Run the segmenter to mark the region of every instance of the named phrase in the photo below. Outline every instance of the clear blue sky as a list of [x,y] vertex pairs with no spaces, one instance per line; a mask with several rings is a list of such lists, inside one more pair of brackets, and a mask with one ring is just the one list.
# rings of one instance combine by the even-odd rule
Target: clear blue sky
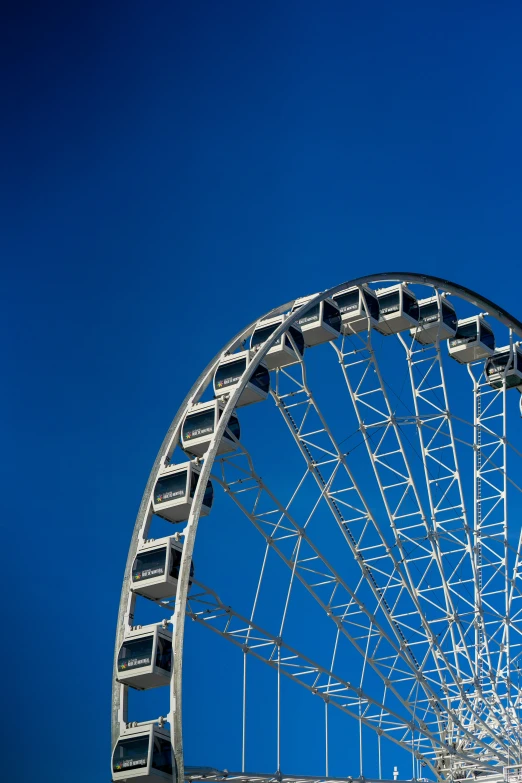
[[2,174],[0,232],[3,267],[4,399],[4,619],[3,758],[13,783],[54,783],[107,781],[113,634],[127,545],[146,478],[163,434],[190,384],[231,334],[276,304],[368,272],[409,269],[445,276],[481,291],[521,318],[522,109],[521,10],[518,2],[293,2],[132,2],[124,3],[16,3],[4,9],[2,28]]

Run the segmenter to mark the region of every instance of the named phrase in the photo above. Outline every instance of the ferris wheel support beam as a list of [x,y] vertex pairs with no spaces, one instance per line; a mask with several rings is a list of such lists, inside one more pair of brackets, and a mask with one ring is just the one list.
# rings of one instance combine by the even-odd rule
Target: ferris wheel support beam
[[[416,352],[399,334],[399,339],[405,350],[407,359],[422,459],[434,533],[432,540],[433,555],[447,588],[448,601],[451,605],[451,611],[456,612],[450,596],[453,592],[461,599],[456,583],[445,573],[443,544],[445,535],[450,535],[451,542],[450,546],[459,548],[463,558],[472,549],[472,541],[465,506],[449,407],[445,380],[438,341],[431,349],[433,356],[429,355],[430,348],[424,346]],[[439,421],[430,440],[426,443],[420,407],[420,402],[428,405],[433,412],[430,422],[432,430],[436,422],[435,413]],[[429,366],[418,383],[413,370],[422,362],[428,362]],[[468,652],[462,625],[462,618],[459,617],[460,642],[464,645],[467,654],[468,664],[472,667],[472,659]],[[428,460],[445,471],[444,475],[435,479],[430,472]],[[441,498],[435,499],[433,489],[434,484],[440,485],[444,481],[448,483]],[[446,459],[441,452],[445,447],[437,442],[445,436],[450,440],[450,452]],[[439,390],[443,395],[443,407],[439,406],[434,398]],[[463,535],[460,540],[457,534],[461,532],[454,526],[461,522]],[[472,568],[474,584],[478,584],[476,569]],[[450,495],[453,486],[458,490]],[[447,516],[457,512],[457,516]]]
[[[362,550],[348,533],[348,525],[341,515],[337,501],[328,490],[328,485],[321,473],[320,468],[310,452],[312,434],[326,433],[329,440],[329,449],[327,453],[336,456],[349,478],[349,489],[355,488],[365,513],[384,542],[382,534],[358,486],[343,454],[340,449],[317,404],[307,383],[305,365],[301,361],[299,365],[302,378],[300,382],[290,375],[287,369],[278,370],[276,388],[271,393],[289,428],[292,435],[320,489],[324,490],[325,499],[349,546],[355,559],[359,564],[378,602],[390,619],[390,624],[399,634],[398,639],[400,646],[404,645],[405,639],[401,634],[397,616],[387,604],[384,594],[380,594],[371,568],[361,555]],[[438,657],[442,659],[453,678],[453,682],[462,703],[466,704],[471,713],[478,728],[507,750],[503,742],[491,727],[481,717],[468,697],[459,679],[459,673],[454,673],[448,660],[440,646],[436,635],[432,633],[415,591],[411,587],[411,575],[406,579],[390,548],[386,545],[383,553],[392,563],[391,579],[395,573],[401,576],[402,583],[407,589],[414,606],[414,612],[422,618],[425,631],[431,641],[430,650],[438,652],[433,656],[435,666],[439,673],[439,684],[445,686]],[[281,376],[290,378],[306,395],[309,405],[298,427],[290,412],[290,408],[295,407],[294,393],[283,394],[280,388]],[[429,697],[434,698],[427,688],[428,683],[425,675],[420,678],[416,670],[423,671],[410,649],[412,660],[407,662],[412,672],[412,692],[419,682]],[[316,411],[321,427],[315,427],[312,433],[303,434],[302,430],[309,409]],[[444,707],[451,719],[464,733],[465,729],[452,707],[449,692],[447,702]],[[390,510],[390,523],[395,524]],[[467,726],[467,731],[473,730]]]
[[[411,753],[411,742],[408,737],[414,725],[405,723],[403,718],[372,698],[357,686],[350,684],[283,641],[280,637],[270,633],[237,612],[229,604],[224,604],[212,589],[195,580],[193,582],[203,591],[188,598],[187,616],[221,636],[252,655],[301,685],[333,706],[348,714],[376,732],[386,733],[389,740]],[[372,706],[385,713],[390,723],[388,731],[380,729],[378,712],[373,716],[367,708],[362,716],[356,711],[361,702]],[[424,737],[434,746],[446,751],[446,745],[426,727],[413,729]],[[457,751],[454,757],[466,763],[476,764],[476,757]],[[398,728],[404,731],[404,739],[398,739],[389,732]],[[281,649],[291,654],[281,659],[281,665],[277,665]],[[201,603],[203,607],[198,613],[191,605]],[[309,675],[314,677],[311,684],[303,679]],[[428,761],[433,773],[438,774]],[[248,631],[250,642],[246,644]],[[356,694],[350,698],[347,692]],[[239,623],[234,625],[234,619]]]
[[[509,660],[510,646],[509,565],[509,558],[507,519],[507,419],[505,382],[500,389],[492,389],[486,381],[482,367],[475,369],[471,364],[468,368],[473,384],[474,404],[475,530],[475,544],[474,549],[479,579],[476,601],[481,616],[481,626],[477,629],[476,642],[476,657],[477,675],[482,682],[493,673],[503,672],[503,659]],[[505,595],[504,615],[499,617],[500,634],[495,628],[492,635],[498,649],[494,662],[487,650],[487,617],[496,614],[491,602],[491,595]],[[509,691],[506,695],[509,703]]]
[[[399,548],[402,553],[406,544],[419,549],[422,537],[427,543],[424,559],[428,558],[428,567],[434,561],[442,578],[442,589],[447,617],[451,619],[449,628],[452,638],[453,664],[449,661],[448,651],[444,650],[437,636],[431,633],[431,625],[419,601],[419,597],[424,597],[420,582],[416,584],[413,579],[408,556],[402,558],[411,596],[421,619],[427,638],[431,638],[435,665],[439,666],[438,657],[444,662],[444,672],[450,672],[462,703],[469,709],[475,724],[497,741],[497,737],[481,716],[481,710],[470,700],[463,686],[463,674],[457,652],[462,650],[467,652],[467,645],[440,562],[440,557],[435,544],[436,535],[425,514],[414,480],[398,426],[372,345],[369,332],[366,344],[355,351],[344,352],[344,346],[340,349],[334,345],[352,402],[374,471],[376,480]],[[369,426],[380,429],[383,433],[376,446],[367,435]],[[408,513],[405,509],[405,502],[408,498],[414,503],[414,512]],[[364,413],[370,411],[372,417],[370,426],[365,421]],[[413,515],[419,520],[413,523],[415,534],[411,533],[412,525],[410,521]],[[460,646],[455,638],[454,625],[460,637]],[[425,570],[421,575],[421,582],[427,578]],[[356,368],[357,374],[355,380],[351,377]],[[445,680],[441,672],[441,684]],[[451,712],[449,698],[447,708]],[[467,726],[463,731],[469,731],[471,727]],[[471,666],[471,660],[468,654],[468,661]]]
[[[454,577],[455,569],[450,569],[450,574],[446,573],[445,562],[445,541],[449,538],[449,548],[453,557],[457,546],[460,550],[462,563],[468,553],[475,551],[467,516],[448,399],[444,370],[438,340],[431,346],[420,346],[412,340],[410,346],[400,333],[399,339],[406,353],[419,440],[432,521],[434,526],[434,557],[437,561],[440,572],[451,593],[468,603],[460,590],[461,580]],[[434,435],[426,442],[422,415],[425,410],[433,411],[441,418]],[[483,619],[476,560],[473,556],[471,560],[473,582],[477,598],[473,618],[479,610]],[[513,727],[511,717],[497,692],[494,688],[492,694],[507,724]],[[463,618],[459,615],[460,645],[467,650],[466,632],[463,628]],[[441,483],[447,484],[439,500],[434,497],[434,484],[439,489]],[[436,479],[431,473],[429,462],[440,469]],[[491,661],[488,638],[483,642],[487,658]],[[442,434],[450,440],[449,450],[440,442]],[[468,652],[469,672],[474,673],[473,660]],[[484,701],[484,687],[478,701]],[[430,419],[430,425],[434,426],[436,419]],[[502,445],[504,457],[506,446],[505,441]],[[500,619],[505,628],[504,615]],[[506,603],[509,594],[506,588]],[[442,400],[437,396],[442,392]],[[444,472],[441,478],[440,467]],[[459,529],[454,526],[460,522]],[[415,370],[421,370],[416,376]],[[460,510],[460,514],[453,515]]]
[[[384,668],[385,658],[380,661],[374,656],[370,659],[355,633],[361,634],[361,624],[365,616],[367,620],[367,645],[372,637],[386,640],[405,665],[409,667],[409,662],[401,649],[389,635],[386,629],[357,597],[334,568],[324,557],[303,528],[297,524],[288,510],[277,499],[255,472],[250,457],[242,445],[238,443],[249,464],[248,470],[245,474],[257,488],[257,493],[265,492],[273,503],[276,509],[292,528],[280,529],[280,523],[271,523],[270,534],[265,530],[267,511],[261,517],[249,510],[239,497],[249,491],[241,480],[239,491],[235,491],[231,481],[226,480],[225,467],[234,457],[223,457],[220,461],[222,465],[222,475],[212,474],[212,480],[222,485],[226,492],[265,539],[270,548],[276,553],[308,591],[330,619],[336,624],[338,631],[344,635],[363,658],[364,666],[368,664],[413,717],[414,713],[411,706],[397,690],[391,678],[392,671]],[[281,548],[279,541],[293,539],[297,542],[294,549],[295,555],[288,556]],[[317,591],[319,585],[324,587],[326,583],[331,585],[331,598],[326,604]],[[309,557],[303,557],[300,562],[298,549],[303,543],[307,544]],[[338,593],[340,587],[350,599],[346,604]],[[437,697],[434,691],[427,684],[427,689],[432,699]],[[351,621],[354,627],[352,633],[347,629]],[[404,680],[404,671],[400,671],[400,678]],[[355,609],[357,613],[350,613],[350,606]],[[332,603],[335,595],[335,607]],[[280,530],[279,538],[275,535]],[[254,507],[259,497],[258,493]]]
[[[279,387],[281,378],[280,372],[276,390],[272,395],[308,467],[316,482],[356,560],[360,565],[363,577],[367,580],[377,602],[377,606],[386,612],[395,631],[399,643],[409,654],[408,667],[413,663],[416,670],[419,666],[414,654],[405,642],[405,638],[387,602],[385,595],[387,589],[378,587],[372,568],[371,560],[382,560],[391,554],[383,536],[380,534],[381,543],[379,552],[371,559],[365,556],[362,544],[367,522],[372,521],[377,528],[368,506],[347,464],[346,459],[335,440],[306,382],[302,365],[303,380],[299,382],[285,371],[281,372],[300,386],[300,390],[306,397],[306,408],[300,423],[295,421],[293,409],[300,403],[293,402],[293,393],[283,394]],[[341,509],[339,503],[340,493],[332,492],[331,479],[335,477],[335,473],[327,480],[323,475],[321,469],[329,460],[319,461],[313,457],[312,450],[321,452],[337,464],[335,470],[342,465],[348,479],[347,486],[343,488],[343,492],[355,490],[361,509],[352,505],[343,504]],[[387,575],[388,587],[392,583],[401,590],[407,586],[398,567],[393,562],[393,570]],[[317,428],[312,431],[303,432],[304,425],[309,417],[310,410],[315,413],[319,421]],[[313,441],[313,436],[326,434],[330,449],[326,450]],[[365,524],[357,539],[351,531],[359,520],[364,520]],[[348,512],[356,515],[346,519],[345,515],[348,507]]]
[[[363,434],[370,428],[363,415],[369,406],[364,397],[373,395],[371,408],[374,415],[371,425],[384,433],[375,447],[369,437],[365,437],[366,446],[386,510],[397,541],[402,551],[402,541],[418,548],[423,537],[428,543],[423,547],[429,568],[431,557],[439,565],[433,533],[428,521],[415,485],[400,433],[371,343],[368,337],[365,361],[367,365],[363,373],[354,384],[351,379],[349,369],[355,363],[350,354],[340,353],[340,361],[345,381],[358,417],[359,425]],[[453,617],[455,613],[447,585],[443,583],[442,587],[447,616]],[[412,594],[422,596],[422,591],[414,581],[405,562]],[[455,653],[454,659],[455,679],[461,678],[459,658]],[[451,624],[452,648],[458,648],[453,628]],[[408,500],[412,503],[414,511],[407,514],[405,506]],[[426,627],[429,625],[424,613],[419,607],[420,614]],[[390,472],[398,478],[390,484]],[[356,363],[361,364],[361,358],[356,358]],[[410,522],[413,515],[418,521]],[[451,672],[449,661],[445,661]],[[398,489],[403,491],[399,496]]]

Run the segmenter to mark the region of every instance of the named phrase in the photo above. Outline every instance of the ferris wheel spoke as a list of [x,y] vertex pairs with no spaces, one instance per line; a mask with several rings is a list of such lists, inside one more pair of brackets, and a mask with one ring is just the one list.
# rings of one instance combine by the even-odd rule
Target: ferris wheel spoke
[[[410,555],[416,555],[417,561],[421,549],[425,558],[433,559],[433,546],[425,545],[420,547],[419,540],[429,540],[429,529],[419,496],[410,490],[414,483],[402,442],[402,437],[397,420],[391,409],[386,389],[381,378],[375,354],[369,343],[367,354],[367,369],[373,367],[374,372],[370,374],[365,371],[365,375],[374,379],[371,388],[361,392],[361,380],[353,384],[349,374],[350,360],[341,354],[344,375],[362,428],[379,427],[382,432],[381,441],[374,446],[367,438],[366,442],[369,454],[390,520],[403,539],[419,551],[410,550]],[[360,396],[365,393],[373,393],[381,399],[381,406],[374,405],[372,409],[378,413],[377,421],[366,421],[361,410]],[[413,510],[408,514],[398,513],[407,499],[415,501],[411,504]],[[415,536],[410,533],[410,526],[406,527],[404,520],[417,517],[418,521],[414,528]],[[392,474],[401,479],[395,484],[386,477]],[[395,490],[395,499],[392,506],[390,490]],[[386,437],[389,446],[383,450],[382,443]],[[426,572],[421,579],[426,580]],[[433,414],[428,418],[433,421]],[[391,457],[396,457],[392,464]]]
[[[444,743],[430,729],[426,720],[420,725],[413,721],[405,721],[403,717],[374,699],[357,686],[351,684],[286,643],[278,635],[272,634],[238,613],[228,604],[223,603],[216,592],[194,579],[198,593],[188,599],[187,616],[244,650],[248,649],[248,654],[260,660],[333,706],[377,732],[382,724],[386,725],[384,731],[389,739],[409,751],[412,744],[406,739],[413,730],[436,747],[444,747]],[[472,757],[463,753],[458,755],[464,761],[470,761]],[[359,714],[360,703],[365,705],[363,713]],[[203,609],[197,610],[198,603],[203,603]],[[490,750],[485,743],[481,743],[485,750]]]
[[[435,543],[434,531],[430,529],[418,495],[403,445],[398,425],[393,414],[369,335],[367,348],[366,367],[361,371],[362,358],[346,354],[336,346],[346,383],[363,432],[368,431],[361,409],[361,395],[373,395],[371,410],[378,418],[372,421],[370,426],[380,427],[383,433],[377,446],[369,438],[365,438],[367,449],[390,521],[398,539],[403,545],[406,541],[411,547],[408,553],[408,559],[418,557],[415,550],[419,548],[419,534],[430,542],[430,558],[436,565],[435,578],[438,584],[442,576],[439,590],[441,603],[446,606],[447,618],[459,617],[453,606],[451,594],[445,581],[438,548]],[[461,686],[465,679],[461,670],[461,657],[468,660],[468,681],[473,681],[470,656],[464,633],[458,621],[456,630],[450,625],[450,644],[443,649],[437,636],[430,631],[435,619],[427,619],[419,604],[418,609],[426,633],[431,635],[434,641],[433,650],[444,662],[446,672],[454,670],[453,680],[459,688],[461,699],[471,707],[476,721],[485,726],[480,716],[480,708],[474,706]],[[427,581],[426,569],[421,575],[421,582],[416,584],[411,577],[411,571],[406,562],[405,567],[412,594],[424,598],[422,581]],[[411,499],[412,494],[414,499],[414,511],[410,514],[398,514],[407,496]],[[415,537],[411,537],[409,520],[412,515],[420,519],[416,526],[419,531]],[[395,436],[390,445],[383,446],[384,439],[390,432]],[[358,372],[356,380],[352,382],[350,371],[356,365]],[[390,506],[390,489],[394,494],[394,505]],[[386,473],[400,478],[394,481],[386,477]],[[454,633],[460,637],[458,644]],[[486,731],[491,735],[490,729],[486,726]],[[374,374],[368,371],[373,366]],[[390,465],[390,458],[396,461]],[[366,404],[364,410],[371,407]],[[453,665],[448,662],[451,657]]]
[[[317,583],[317,570],[308,567],[296,569],[296,576],[326,612],[337,624],[343,634],[349,639],[356,650],[364,657],[363,639],[372,634],[372,625],[375,626],[376,649],[385,639],[388,644],[393,644],[385,629],[377,623],[376,618],[370,614],[367,607],[345,583],[320,554],[318,549],[304,533],[301,534],[313,551],[312,559],[321,559],[322,569]],[[404,657],[403,645],[394,649],[400,651],[401,667],[390,668],[390,655],[383,652],[378,659],[374,653],[369,660],[370,665],[378,675],[388,683],[389,689],[411,714],[412,709],[410,704],[396,688],[421,677],[422,686],[427,693],[431,705],[438,703],[437,689],[440,682],[440,663],[438,669],[438,677],[434,677],[434,672],[424,672],[422,676],[416,673],[412,676],[410,661]],[[294,563],[280,549],[276,539],[268,535],[263,529],[263,520],[256,519],[255,514],[250,513],[232,492],[227,492],[268,542],[271,537],[271,547],[291,569]],[[237,482],[241,488],[247,475],[259,483],[259,489],[266,492],[277,507],[278,512],[299,530],[298,526],[284,508],[253,471],[252,457],[248,454],[247,459],[248,469],[244,469],[244,479]],[[457,714],[452,710],[451,703],[457,698],[453,694],[445,704],[440,703],[440,708],[448,714],[449,718],[463,729]],[[332,596],[337,595],[335,604],[326,604],[317,592],[317,586],[333,588]],[[222,475],[228,461],[224,457],[221,461],[221,475],[212,477],[226,488],[226,481]],[[344,595],[339,598],[338,589],[343,589],[349,597],[348,602]],[[493,737],[493,732],[484,724],[483,729]],[[310,573],[316,579],[315,583],[309,580]],[[258,504],[259,495],[255,497],[254,507]],[[347,631],[347,626],[352,628],[351,633]],[[421,642],[412,642],[412,647]],[[244,495],[244,488],[238,491]],[[361,627],[362,619],[366,623]],[[238,469],[237,460],[234,467]]]
[[[481,614],[475,640],[477,675],[486,692],[503,690],[502,696],[507,708],[512,704],[509,685],[503,676],[503,661],[506,653],[510,657],[510,640],[509,599],[510,573],[507,522],[507,450],[505,441],[506,433],[506,388],[494,389],[488,384],[482,366],[468,365],[468,372],[472,382],[474,409],[474,525],[475,535],[474,546],[478,575],[477,605]],[[498,604],[503,595],[503,605]]]
[[[418,347],[407,345],[400,334],[399,339],[406,351],[414,406],[432,518],[437,527],[437,541],[436,552],[440,554],[440,569],[446,584],[457,602],[459,616],[460,646],[453,649],[464,650],[467,658],[470,676],[476,676],[470,648],[473,649],[473,638],[466,641],[475,620],[475,612],[470,613],[468,627],[461,608],[470,602],[460,595],[459,589],[462,582],[462,568],[466,565],[473,581],[476,596],[478,591],[479,579],[474,558],[468,555],[474,550],[466,512],[443,365],[439,344]],[[491,671],[491,651],[496,646],[501,652],[504,646],[508,647],[506,625],[503,616],[497,630],[502,630],[502,641],[484,633],[484,645],[485,655]],[[441,420],[428,442],[424,437],[426,418],[419,415],[424,412],[427,405],[430,411],[438,410]],[[496,687],[493,688],[493,695],[509,725],[511,718],[503,703]],[[436,438],[443,433],[450,439],[449,450],[444,443],[438,447]],[[448,484],[440,495],[441,469],[445,470]],[[454,579],[456,571],[452,566],[455,561],[455,548],[460,550],[458,569],[458,579]],[[497,560],[505,575],[506,562]],[[437,478],[431,471],[435,465],[439,468]],[[438,501],[434,496],[434,486],[440,491]],[[446,539],[444,534],[450,527],[451,539]],[[502,659],[501,654],[496,663],[500,668]],[[498,441],[493,454],[502,446]],[[434,448],[440,453],[433,457]],[[483,584],[482,598],[486,595]],[[449,495],[452,488],[458,491]],[[429,424],[434,428],[434,423],[432,419]]]
[[[470,579],[476,587],[478,580],[474,560],[469,554],[472,550],[472,541],[465,503],[449,405],[440,345],[424,346],[409,344],[399,335],[407,358],[410,382],[426,488],[434,527],[432,534],[433,552],[441,577],[443,589],[446,595],[448,611],[458,618],[456,625],[459,641],[458,646],[452,633],[453,648],[464,654],[469,679],[473,677],[473,661],[466,637],[467,633],[461,609],[470,603],[467,596],[462,596],[462,575],[465,568],[466,584]],[[428,410],[431,415],[429,436],[425,437]],[[470,624],[475,616],[470,612]]]
[[[354,555],[361,566],[366,579],[381,608],[386,605],[385,593],[392,585],[395,590],[403,591],[404,584],[400,571],[392,561],[392,569],[387,565],[390,561],[390,547],[381,535],[378,543],[365,544],[366,535],[374,522],[359,487],[355,483],[352,476],[347,468],[345,456],[340,450],[331,433],[308,386],[301,380],[291,376],[288,369],[278,373],[278,381],[274,398],[311,472]],[[295,394],[306,395],[307,406],[301,420],[297,419],[291,405],[286,403],[287,396],[282,389],[282,377],[291,378]],[[322,436],[329,444],[328,449],[321,449],[336,456],[335,468],[325,476],[323,463],[315,458],[318,436]],[[358,501],[357,506],[340,501],[342,494],[356,491]],[[309,432],[303,433],[305,423],[314,417],[313,431],[317,438],[313,441]],[[385,575],[389,583],[384,589],[375,582],[375,574]],[[387,621],[399,635],[400,643],[404,644],[405,640],[394,620],[388,616]],[[338,476],[343,478],[345,483],[337,491],[333,489],[333,480]],[[348,513],[342,509],[341,505],[348,508]],[[352,516],[356,509],[356,517]]]
[[[346,461],[324,419],[306,381],[305,365],[301,361],[300,366],[302,375],[301,379],[291,375],[289,367],[277,372],[276,390],[272,394],[299,448],[319,486],[324,488],[327,483],[320,470],[320,465],[316,464],[311,452],[309,438],[306,446],[302,441],[303,419],[309,420],[311,411],[317,415],[320,425],[313,428],[314,433],[327,435],[330,444],[329,451],[336,454],[350,479],[349,487],[357,489],[361,504],[377,531],[378,527],[347,465]],[[494,732],[482,719],[467,696],[459,670],[458,657],[453,668],[441,648],[436,634],[432,632],[412,589],[402,575],[402,586],[408,588],[403,592],[415,603],[409,613],[391,615],[388,603],[381,599],[381,605],[385,610],[387,619],[394,631],[399,633],[400,644],[407,645],[411,658],[408,663],[412,671],[413,677],[417,677],[417,671],[421,671],[414,648],[420,646],[428,651],[426,662],[431,659],[434,665],[431,670],[426,668],[422,670],[427,682],[431,682],[436,672],[436,686],[446,688],[446,681],[442,674],[442,665],[450,675],[459,694],[458,698],[468,704],[474,715],[476,722],[491,739],[495,740]],[[308,398],[308,406],[300,421],[286,409],[285,399],[294,399],[296,395],[304,392]],[[356,560],[362,561],[368,570],[372,587],[376,587],[375,574],[370,571],[370,562],[362,560],[361,555],[364,551],[363,546],[354,546],[353,536],[344,535],[351,548]],[[343,533],[350,532],[337,504],[326,494],[325,498]],[[405,622],[405,617],[419,617],[423,618],[424,633],[422,634]],[[381,567],[384,561],[389,562],[391,551],[381,534],[381,540],[385,553],[380,552],[378,557]],[[285,393],[282,381],[285,377],[291,380],[291,392]],[[401,574],[398,562],[392,560],[394,577]],[[412,637],[407,642],[405,633],[414,630],[418,638]],[[447,702],[444,708],[451,712],[451,707]],[[419,546],[419,541],[412,541],[413,546]],[[407,488],[402,487],[401,492],[403,496]],[[452,720],[459,721],[452,713]],[[404,519],[408,518],[409,514],[404,514]],[[427,633],[429,642],[425,642]],[[376,548],[374,543],[370,549]]]
[[[222,459],[221,475],[214,475],[213,479],[224,487],[228,494],[266,540],[270,546],[312,596],[326,614],[365,660],[365,648],[362,641],[372,637],[380,645],[390,647],[401,655],[404,671],[398,672],[390,667],[388,650],[377,657],[373,657],[369,664],[380,678],[389,682],[390,689],[409,711],[409,706],[396,689],[393,682],[396,677],[402,682],[406,674],[411,677],[411,670],[404,653],[364,603],[344,581],[341,576],[326,559],[304,529],[300,528],[288,511],[253,472],[249,477],[258,482],[259,491],[267,494],[274,507],[274,513],[285,519],[285,531],[294,530],[293,540],[301,541],[301,550],[299,559],[294,558],[292,536],[288,535],[279,538],[272,533],[276,522],[267,527],[266,522],[267,511],[256,515],[257,495],[252,509],[245,507],[244,498],[239,498],[227,482],[226,471],[227,459]],[[252,465],[250,456],[248,462]]]

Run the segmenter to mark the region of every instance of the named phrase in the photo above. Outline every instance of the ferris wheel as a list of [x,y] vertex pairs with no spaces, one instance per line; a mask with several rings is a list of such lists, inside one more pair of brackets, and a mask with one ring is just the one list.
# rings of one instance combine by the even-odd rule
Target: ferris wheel
[[[314,781],[398,778],[389,765],[399,758],[403,779],[522,778],[520,660],[522,634],[522,323],[482,296],[445,280],[412,273],[386,273],[357,279],[273,309],[233,337],[193,384],[166,434],[146,486],[132,536],[122,590],[115,645],[112,726],[114,781]],[[220,733],[220,753],[208,758],[209,736],[190,740],[196,700],[198,717]],[[145,713],[149,691],[162,700],[160,717]],[[215,677],[197,681],[206,652]]]

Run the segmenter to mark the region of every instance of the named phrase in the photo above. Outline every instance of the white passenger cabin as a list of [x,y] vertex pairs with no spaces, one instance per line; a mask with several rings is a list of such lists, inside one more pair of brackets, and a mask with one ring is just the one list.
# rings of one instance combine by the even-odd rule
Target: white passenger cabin
[[[175,523],[187,520],[191,511],[193,500],[200,474],[201,468],[193,462],[168,465],[161,473],[156,483],[153,495],[153,507],[154,513],[171,522]],[[213,484],[208,480],[201,509],[201,516],[209,515],[213,499]]]
[[[303,334],[299,326],[289,326],[287,331],[283,333],[271,347],[264,357],[264,361],[269,370],[272,370],[300,362],[303,356],[305,347]],[[250,339],[250,349],[257,351],[266,342],[286,318],[282,315],[258,322]]]
[[418,327],[419,309],[416,297],[404,282],[396,285],[376,290],[379,306],[379,321],[376,327],[378,331],[385,335],[396,334],[405,330]]
[[[222,357],[215,373],[213,383],[214,393],[217,399],[230,395],[238,385],[253,356],[252,352],[248,350]],[[241,407],[265,400],[270,390],[270,377],[268,369],[265,363],[261,362],[251,374],[235,407]]]
[[455,336],[449,339],[448,348],[450,356],[460,363],[464,364],[488,358],[494,353],[495,345],[495,339],[494,334],[491,328],[486,322],[482,316],[473,316],[458,321],[457,330]]
[[341,330],[343,334],[348,335],[354,333],[360,333],[378,325],[379,317],[379,305],[377,297],[373,291],[366,284],[359,287],[355,286],[344,290],[333,296],[333,299],[339,308],[341,319]]
[[119,651],[117,665],[118,672],[117,677],[118,681],[138,690],[150,689],[166,685],[170,682],[172,667],[172,632],[160,625],[147,625],[127,631]]
[[112,756],[112,781],[132,781],[132,783],[161,783],[161,781],[173,781],[173,756],[169,729],[153,725],[127,728],[120,736],[114,748]]
[[[225,406],[225,401],[215,399],[210,401],[193,405],[186,415],[181,429],[181,443],[183,450],[189,454],[200,457],[204,455],[209,448],[214,432],[218,425],[219,419]],[[234,450],[237,447],[232,435],[239,439],[240,433],[240,427],[237,415],[233,412],[230,417],[226,430],[218,446],[217,454],[223,454]]]
[[[302,330],[305,346],[310,347],[326,342],[335,340],[339,335],[341,322],[339,309],[332,299],[325,299],[311,307],[294,323]],[[292,309],[292,313],[298,310],[312,298],[312,296],[296,299]]]
[[425,345],[448,339],[455,336],[457,325],[457,317],[454,306],[444,297],[433,296],[418,301],[419,309],[419,317],[418,326],[410,330],[410,334],[420,343]]
[[[132,567],[131,582],[131,591],[153,600],[176,596],[177,586],[183,546],[182,542],[178,540],[173,536],[146,540],[139,548]],[[194,569],[193,564],[191,564],[190,576],[193,577]]]
[[485,373],[487,381],[493,388],[500,389],[505,381],[506,388],[518,388],[522,393],[522,348],[520,343],[516,343],[512,346],[507,346],[497,349],[493,355],[486,359],[485,368]]

